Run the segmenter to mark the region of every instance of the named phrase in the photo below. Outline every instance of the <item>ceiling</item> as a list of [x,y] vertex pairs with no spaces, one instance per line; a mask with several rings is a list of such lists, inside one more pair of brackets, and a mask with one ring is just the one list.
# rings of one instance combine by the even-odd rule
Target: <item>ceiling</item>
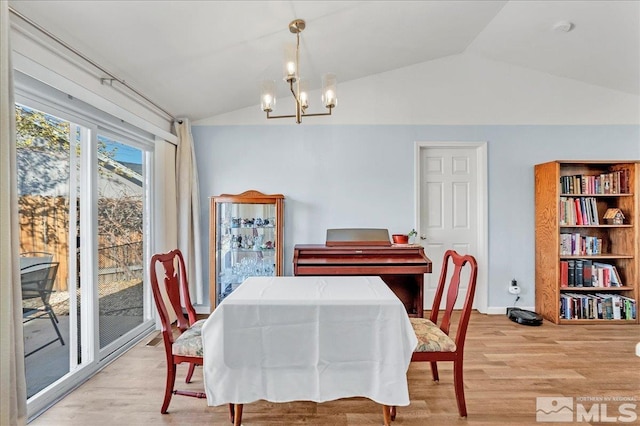
[[[259,104],[260,81],[266,79],[281,81],[279,97],[288,95],[282,77],[283,45],[296,39],[287,29],[291,19],[302,18],[308,23],[301,37],[300,75],[308,80],[312,89],[320,87],[321,75],[329,71],[338,75],[338,98],[341,83],[375,74],[453,55],[467,53],[635,95],[640,94],[640,2],[634,1],[207,1],[44,1],[10,0],[10,6],[84,54],[176,117],[187,117],[197,120]],[[575,27],[569,32],[554,31],[554,25],[561,21],[571,21]]]

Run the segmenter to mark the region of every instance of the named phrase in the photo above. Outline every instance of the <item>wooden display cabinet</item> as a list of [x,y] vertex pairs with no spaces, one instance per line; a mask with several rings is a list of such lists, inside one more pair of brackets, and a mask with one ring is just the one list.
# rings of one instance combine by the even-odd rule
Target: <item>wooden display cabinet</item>
[[227,296],[249,276],[280,276],[283,272],[283,241],[284,196],[280,194],[268,195],[252,189],[240,194],[226,194],[210,197],[210,228],[209,232],[210,244],[209,266],[210,270],[210,301],[212,311]]
[[[638,324],[637,308],[640,261],[639,242],[640,238],[639,227],[640,162],[636,161],[566,161],[562,160],[535,165],[535,239],[536,311],[546,319],[556,324]],[[625,303],[625,308],[620,310],[625,317],[610,319],[609,304],[619,300]],[[625,218],[622,223],[605,220],[605,213],[612,210],[622,212]],[[629,311],[633,304],[636,312]]]

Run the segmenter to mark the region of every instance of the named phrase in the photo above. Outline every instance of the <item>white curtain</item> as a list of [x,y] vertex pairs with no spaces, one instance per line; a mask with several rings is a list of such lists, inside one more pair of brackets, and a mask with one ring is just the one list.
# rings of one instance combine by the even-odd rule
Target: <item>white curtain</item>
[[200,210],[198,177],[190,123],[188,119],[182,119],[174,123],[175,132],[178,137],[178,142],[176,162],[178,235],[178,247],[182,252],[186,263],[190,289],[191,301],[195,304],[203,304],[202,262],[200,238]]
[[154,152],[154,192],[153,196],[154,208],[154,249],[155,253],[166,253],[178,247],[177,232],[177,194],[176,161],[177,148],[174,144],[161,139],[157,137]]
[[9,41],[9,15],[8,2],[3,0],[0,3],[0,93],[0,169],[0,352],[0,425],[24,425],[26,421],[26,386],[24,370],[24,355],[22,321],[22,308],[18,256],[19,252],[15,138],[15,110],[13,92],[13,80],[11,64],[11,51]]
[[[154,150],[154,159],[155,171],[153,200],[154,204],[154,228],[153,237],[154,253],[166,253],[178,247],[177,230],[176,155],[177,148],[174,144],[158,138]],[[174,311],[170,309],[168,313],[172,322],[177,318]],[[160,286],[165,302],[170,303],[163,286]],[[157,328],[160,329],[159,317],[157,317]]]

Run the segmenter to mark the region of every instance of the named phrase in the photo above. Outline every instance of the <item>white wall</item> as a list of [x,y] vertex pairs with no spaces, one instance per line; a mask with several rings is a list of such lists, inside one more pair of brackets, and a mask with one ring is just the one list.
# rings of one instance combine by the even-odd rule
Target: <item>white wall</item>
[[[418,141],[488,141],[489,247],[488,271],[489,279],[488,309],[496,312],[514,302],[505,289],[514,276],[523,288],[519,306],[534,307],[534,221],[533,164],[558,159],[640,159],[639,97],[468,55],[460,55],[342,84],[339,88],[339,104],[334,116],[306,120],[301,126],[287,120],[266,120],[258,106],[198,122],[193,131],[200,174],[203,236],[208,229],[208,197],[222,193],[239,193],[249,189],[285,194],[285,274],[291,274],[293,246],[300,243],[324,243],[326,229],[337,227],[382,227],[394,232],[413,228],[414,196],[414,144]],[[203,253],[208,256],[208,241],[203,240]]]

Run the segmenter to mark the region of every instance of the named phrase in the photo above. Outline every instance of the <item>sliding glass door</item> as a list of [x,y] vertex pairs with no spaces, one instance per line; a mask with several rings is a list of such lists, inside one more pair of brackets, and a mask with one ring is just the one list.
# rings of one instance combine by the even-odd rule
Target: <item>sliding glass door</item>
[[145,268],[148,257],[150,220],[149,205],[153,144],[130,129],[96,118],[95,114],[80,115],[76,104],[70,107],[16,92],[17,145],[20,239],[23,299],[23,322],[29,415],[39,412],[150,332],[154,326]]

